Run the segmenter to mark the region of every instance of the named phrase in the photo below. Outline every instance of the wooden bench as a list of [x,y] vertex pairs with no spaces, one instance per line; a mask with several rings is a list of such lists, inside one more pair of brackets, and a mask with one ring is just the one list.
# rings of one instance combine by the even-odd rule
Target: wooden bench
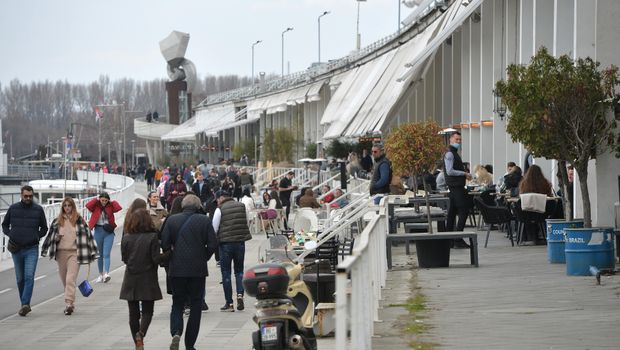
[[407,242],[423,240],[447,240],[462,239],[469,238],[471,265],[478,267],[479,265],[478,258],[477,235],[475,232],[439,232],[431,234],[427,233],[415,233],[393,234],[388,234],[386,241],[386,250],[388,269],[392,269],[392,242]]

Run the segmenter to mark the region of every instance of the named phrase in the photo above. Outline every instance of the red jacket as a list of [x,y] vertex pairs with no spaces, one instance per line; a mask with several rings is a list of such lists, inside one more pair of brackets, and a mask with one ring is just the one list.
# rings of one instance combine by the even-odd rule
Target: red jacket
[[108,219],[109,224],[116,228],[114,213],[119,211],[123,209],[118,202],[111,199],[108,204],[104,208],[98,198],[94,198],[86,204],[86,207],[92,214],[89,221],[89,228],[92,230],[95,226],[101,215],[101,211],[104,210]]

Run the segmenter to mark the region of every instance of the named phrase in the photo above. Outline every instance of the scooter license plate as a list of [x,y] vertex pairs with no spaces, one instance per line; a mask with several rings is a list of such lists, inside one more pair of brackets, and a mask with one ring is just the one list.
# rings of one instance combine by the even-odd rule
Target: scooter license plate
[[277,327],[275,326],[262,326],[261,329],[261,340],[264,341],[272,341],[277,340],[278,336],[277,331]]

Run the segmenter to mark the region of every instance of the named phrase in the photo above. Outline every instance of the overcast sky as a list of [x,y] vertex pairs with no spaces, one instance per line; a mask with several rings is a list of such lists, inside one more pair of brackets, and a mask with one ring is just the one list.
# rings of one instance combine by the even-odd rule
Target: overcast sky
[[[290,72],[303,70],[318,60],[317,17],[324,11],[332,12],[321,19],[321,61],[343,57],[355,48],[357,4],[355,0],[141,0],[0,0],[0,82],[4,85],[16,77],[24,82],[61,79],[71,82],[91,82],[104,73],[115,79],[125,77],[141,80],[166,77],[165,62],[160,52],[158,42],[174,30],[190,33],[190,40],[186,57],[195,63],[199,76],[228,74],[251,75],[251,44],[257,40],[264,40],[255,49],[255,72],[281,73],[281,32],[290,26],[295,29],[285,34],[285,62],[290,61]],[[360,5],[360,28],[363,46],[397,31],[398,0],[368,0]],[[412,10],[402,5],[401,19]]]

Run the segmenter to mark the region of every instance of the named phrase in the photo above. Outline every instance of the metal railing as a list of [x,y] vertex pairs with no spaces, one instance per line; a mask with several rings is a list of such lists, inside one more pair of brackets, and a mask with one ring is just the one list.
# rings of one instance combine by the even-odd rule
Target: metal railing
[[386,207],[382,205],[379,209],[379,215],[372,219],[357,239],[352,255],[347,257],[337,266],[336,279],[336,349],[372,349],[372,337],[374,333],[374,322],[379,321],[378,316],[379,301],[381,297],[382,289],[385,285],[387,272],[386,251],[386,238],[388,230],[388,221]]
[[[134,200],[135,196],[134,180],[125,176],[114,174],[105,174],[102,172],[97,173],[88,171],[77,170],[78,179],[89,183],[89,185],[99,185],[102,181],[106,181],[106,185],[109,191],[110,198],[119,202],[124,210],[129,207],[130,203]],[[60,203],[54,203],[56,204],[42,205],[49,226],[54,219],[57,218],[62,209]],[[85,206],[90,200],[97,197],[93,196],[76,201],[76,205],[83,218],[87,221],[90,219],[91,214]],[[9,239],[2,232],[0,235],[0,261],[10,258],[10,254],[6,248]],[[6,213],[0,213],[0,223],[4,220]],[[119,216],[123,216],[122,211]],[[39,243],[42,244],[43,240]]]

